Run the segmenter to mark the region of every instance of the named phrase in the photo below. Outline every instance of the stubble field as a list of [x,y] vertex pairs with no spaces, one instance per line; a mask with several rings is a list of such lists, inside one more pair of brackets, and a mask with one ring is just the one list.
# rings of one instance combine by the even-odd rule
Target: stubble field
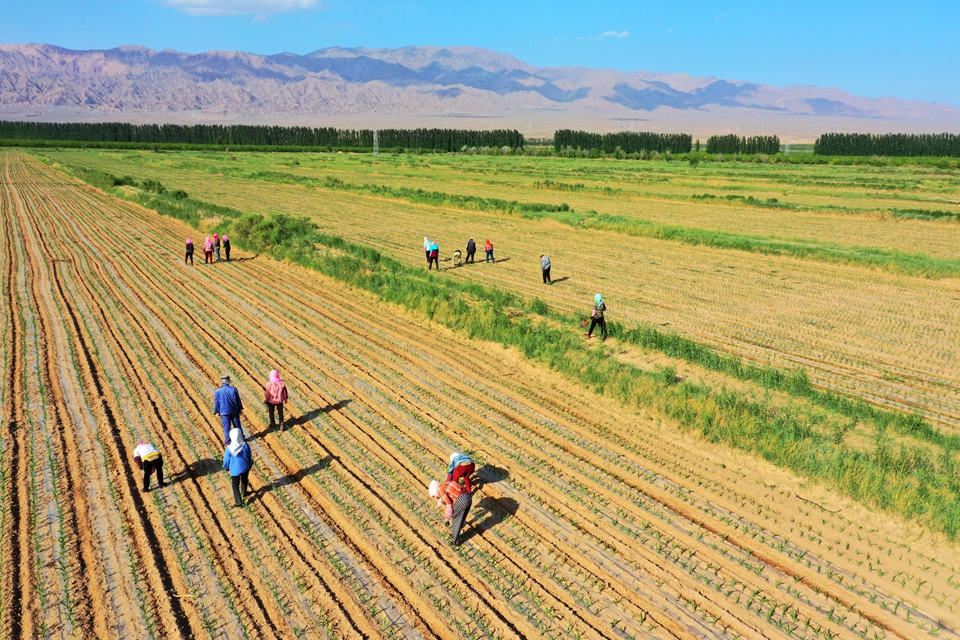
[[[4,637],[243,637],[898,638],[957,637],[960,557],[954,544],[884,516],[740,453],[690,439],[656,411],[622,406],[498,345],[476,341],[304,268],[241,252],[228,264],[182,266],[181,242],[196,230],[98,191],[21,153],[3,153],[0,197],[5,333],[2,341],[4,428],[0,452],[0,538],[4,539],[0,616]],[[557,308],[581,309],[598,288],[624,321],[657,320],[723,349],[761,360],[804,363],[820,382],[892,406],[919,406],[950,426],[957,420],[953,358],[957,306],[944,282],[861,267],[681,245],[684,268],[675,243],[638,237],[618,246],[614,234],[486,212],[456,212],[391,200],[132,162],[120,156],[70,156],[119,174],[158,178],[197,197],[243,209],[308,213],[323,228],[409,261],[419,258],[418,236],[495,238],[503,263],[449,270],[448,275],[539,297]],[[255,459],[254,498],[246,509],[230,509],[229,479],[220,471],[221,429],[210,408],[214,382],[223,372],[232,375],[244,399]],[[425,487],[454,448],[477,456],[480,484],[464,547],[455,548]],[[291,390],[292,431],[267,432],[260,386],[271,368],[281,370]],[[131,450],[140,439],[151,439],[163,453],[171,487],[140,493]],[[539,284],[535,258],[547,247],[564,281],[548,289]]]

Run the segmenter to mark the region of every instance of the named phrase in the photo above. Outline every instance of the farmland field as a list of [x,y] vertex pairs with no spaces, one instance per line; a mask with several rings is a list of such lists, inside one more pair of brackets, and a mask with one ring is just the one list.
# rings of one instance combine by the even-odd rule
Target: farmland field
[[[755,363],[804,368],[817,386],[860,397],[880,406],[921,413],[951,430],[960,427],[960,342],[952,328],[960,326],[960,224],[955,216],[929,220],[894,215],[889,211],[941,212],[960,208],[960,180],[954,172],[933,167],[777,167],[757,165],[695,169],[679,163],[514,158],[380,157],[322,155],[262,155],[231,161],[229,155],[73,152],[43,153],[54,160],[138,178],[153,178],[202,200],[250,212],[279,212],[310,216],[323,230],[372,247],[412,264],[421,259],[421,237],[437,239],[446,258],[470,237],[494,239],[500,258],[510,258],[496,269],[481,267],[451,270],[449,276],[507,288],[565,310],[583,310],[597,290],[603,292],[620,321],[659,325]],[[570,205],[576,212],[591,211],[691,229],[692,233],[747,234],[759,245],[787,241],[799,251],[812,247],[827,250],[828,260],[728,250],[703,244],[683,245],[624,232],[582,228],[574,215],[561,212],[535,217],[429,205],[387,195],[365,195],[326,186],[327,176],[347,184],[419,187],[440,193]],[[711,192],[719,196],[749,192],[761,199],[787,190],[799,210],[781,210],[729,202],[677,200],[677,194]],[[836,262],[874,249],[911,256],[893,266]],[[546,291],[538,281],[539,254],[551,255],[555,277],[570,279]],[[930,262],[947,272],[931,279],[905,272],[917,263],[919,272]],[[574,192],[530,188],[547,183],[594,185]]]
[[[0,152],[4,333],[0,348],[4,418],[0,443],[1,635],[10,638],[56,637],[749,638],[918,638],[960,636],[960,549],[915,522],[897,520],[736,450],[695,439],[656,409],[622,404],[500,344],[473,339],[420,313],[292,263],[237,250],[231,263],[182,265],[182,239],[201,235],[186,224],[100,191],[22,152]],[[806,367],[815,383],[889,408],[918,410],[947,431],[960,427],[957,284],[950,280],[849,263],[700,246],[494,211],[466,211],[245,174],[221,156],[43,152],[53,162],[158,181],[202,200],[248,211],[308,215],[321,229],[417,265],[422,235],[438,238],[446,256],[467,237],[494,238],[501,263],[444,270],[443,277],[542,299],[549,308],[581,311],[599,288],[620,323],[658,323],[723,351],[763,363]],[[882,194],[852,186],[857,169],[819,168],[821,181],[798,172],[797,202],[809,208],[787,212],[671,199],[666,185],[635,193],[532,191],[525,178],[505,176],[511,185],[486,184],[484,175],[520,173],[531,160],[470,158],[433,160],[349,157],[262,155],[248,161],[265,171],[516,200],[551,202],[699,228],[777,236],[771,216],[790,217],[789,237],[918,253],[949,262],[960,231],[955,221],[902,219],[877,208],[957,209],[956,176],[879,171],[877,181],[909,185]],[[253,498],[244,509],[232,509],[219,422],[210,410],[214,383],[230,373],[246,402],[244,417],[254,454]],[[444,474],[446,457],[457,448],[476,456],[480,484],[464,545],[454,548],[426,484]],[[291,391],[292,430],[269,432],[260,394],[269,369],[280,369]],[[144,438],[159,446],[173,485],[141,494],[131,449]],[[748,182],[720,170],[694,174],[660,163],[670,179],[693,181],[690,193]],[[629,181],[629,164],[595,164],[578,182]],[[536,257],[545,250],[554,259],[556,286],[540,286]],[[760,165],[751,188],[772,193],[779,178]],[[578,164],[530,164],[556,181]]]

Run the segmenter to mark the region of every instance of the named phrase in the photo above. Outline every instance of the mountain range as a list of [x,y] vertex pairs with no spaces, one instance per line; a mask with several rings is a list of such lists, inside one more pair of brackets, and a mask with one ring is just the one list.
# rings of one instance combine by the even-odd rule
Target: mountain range
[[[624,129],[626,120],[657,121],[665,118],[714,123],[721,116],[735,116],[736,122],[776,122],[784,116],[947,123],[960,123],[960,109],[944,104],[886,98],[873,99],[855,96],[837,89],[802,86],[777,87],[744,81],[642,71],[629,72],[578,67],[535,67],[503,53],[472,47],[406,47],[397,49],[325,48],[306,55],[210,51],[197,54],[127,45],[109,50],[76,51],[46,44],[0,45],[0,117],[19,119],[167,121],[337,122],[369,120],[372,113],[385,122],[457,118],[527,120],[544,116],[553,123],[590,117]],[[492,121],[485,128],[502,126]]]

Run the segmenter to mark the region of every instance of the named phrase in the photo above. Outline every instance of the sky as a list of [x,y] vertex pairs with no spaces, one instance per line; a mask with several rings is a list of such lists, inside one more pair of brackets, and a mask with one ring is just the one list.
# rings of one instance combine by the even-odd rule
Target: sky
[[874,98],[891,96],[960,106],[960,43],[956,34],[960,18],[960,0],[870,1],[848,0],[682,1],[572,1],[476,0],[469,2],[430,0],[3,0],[0,4],[0,44],[45,43],[76,49],[105,49],[127,44],[182,51],[239,50],[261,54],[288,52],[303,54],[328,46],[390,48],[410,45],[475,46],[507,53],[535,66],[578,66],[710,76],[782,86],[804,84],[839,88],[854,94]]

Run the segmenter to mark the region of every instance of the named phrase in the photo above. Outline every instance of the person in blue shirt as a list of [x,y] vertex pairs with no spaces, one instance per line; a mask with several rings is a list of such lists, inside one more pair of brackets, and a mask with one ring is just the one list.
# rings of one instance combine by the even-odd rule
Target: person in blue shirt
[[229,433],[230,444],[226,446],[223,465],[223,470],[230,472],[234,501],[234,507],[243,507],[243,498],[249,494],[248,476],[252,465],[252,453],[249,444],[245,442],[242,430],[234,427]]
[[214,394],[214,414],[221,416],[225,445],[230,443],[229,435],[231,428],[242,429],[239,417],[243,407],[238,390],[232,386],[230,376],[224,374],[220,381],[220,386]]

